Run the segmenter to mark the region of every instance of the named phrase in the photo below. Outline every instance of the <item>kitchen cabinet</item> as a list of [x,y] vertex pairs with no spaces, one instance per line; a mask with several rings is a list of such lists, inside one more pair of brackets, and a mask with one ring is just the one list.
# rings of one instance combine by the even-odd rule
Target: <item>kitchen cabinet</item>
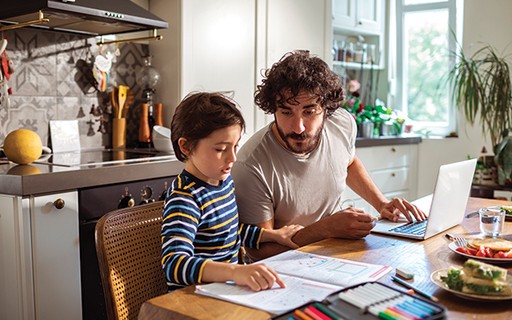
[[[417,170],[417,166],[418,144],[409,144],[407,145],[394,145],[371,147],[357,148],[356,153],[365,166],[373,180],[386,197],[390,199],[394,197],[402,197],[411,200],[416,198]],[[367,212],[378,215],[377,211],[357,194],[347,187],[342,196],[342,200],[353,200],[356,207],[364,209]]]
[[[384,69],[385,29],[385,0],[364,0],[360,1],[352,0],[332,0],[332,20],[333,40],[332,47],[338,47],[340,54],[334,54],[333,65],[339,67],[350,69]],[[359,36],[363,37],[362,44],[368,47],[364,48],[364,54],[358,53],[357,45]]]
[[385,0],[333,0],[332,9],[333,7],[333,27],[363,33],[378,33],[382,32],[384,19]]
[[[307,49],[323,58],[330,58],[331,28],[332,19],[326,19],[326,14],[331,12],[331,0],[312,1],[308,0],[213,0],[209,1],[197,0],[150,0],[150,10],[170,23],[169,29],[162,30],[163,40],[149,44],[153,59],[153,64],[161,73],[161,79],[156,90],[159,99],[174,107],[191,91],[218,91],[231,92],[233,97],[241,107],[246,123],[246,133],[242,139],[247,138],[268,122],[270,118],[254,106],[253,98],[256,87],[261,81],[261,70],[266,69],[279,60],[284,53],[297,49]],[[172,113],[170,109],[165,111],[164,118],[171,119]]]
[[0,204],[2,208],[0,219],[0,260],[0,277],[4,278],[0,287],[0,319],[82,319],[81,300],[78,214],[78,196],[76,190],[57,194],[24,197],[0,195]]

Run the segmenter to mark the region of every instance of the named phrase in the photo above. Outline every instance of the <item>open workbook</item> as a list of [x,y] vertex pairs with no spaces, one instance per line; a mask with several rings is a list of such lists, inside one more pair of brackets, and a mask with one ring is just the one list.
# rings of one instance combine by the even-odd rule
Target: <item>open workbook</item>
[[370,264],[318,255],[294,250],[291,250],[261,261],[275,270],[286,284],[286,288],[281,288],[276,284],[272,289],[255,292],[245,286],[239,286],[228,283],[214,283],[196,286],[196,293],[220,299],[277,314],[285,312],[298,307],[307,302],[315,300],[319,301],[324,299],[332,293],[346,287],[365,282],[377,280],[393,269],[388,266]]

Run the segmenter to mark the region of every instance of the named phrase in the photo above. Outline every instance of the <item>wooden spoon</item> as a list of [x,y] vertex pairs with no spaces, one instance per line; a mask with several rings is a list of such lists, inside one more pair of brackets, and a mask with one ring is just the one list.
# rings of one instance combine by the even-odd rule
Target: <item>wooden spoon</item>
[[111,101],[113,109],[113,114],[115,118],[118,118],[119,110],[119,106],[117,96],[116,87],[113,87],[111,93]]
[[118,114],[118,118],[121,118],[123,114],[123,111],[125,104],[127,96],[127,91],[128,93],[129,87],[127,86],[121,85],[119,86],[118,95],[118,99],[119,107]]

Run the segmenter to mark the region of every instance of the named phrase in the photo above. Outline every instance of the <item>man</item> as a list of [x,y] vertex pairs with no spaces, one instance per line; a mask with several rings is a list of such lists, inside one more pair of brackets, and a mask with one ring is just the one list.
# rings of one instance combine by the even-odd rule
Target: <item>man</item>
[[[285,225],[298,224],[304,226],[293,238],[293,242],[301,246],[332,237],[355,239],[365,237],[375,225],[375,217],[357,208],[342,209],[341,195],[347,185],[380,212],[381,217],[396,221],[402,213],[411,221],[411,214],[418,220],[424,220],[426,215],[405,199],[387,199],[379,190],[355,154],[356,124],[352,115],[341,107],[345,95],[338,75],[332,71],[325,62],[306,51],[296,51],[288,54],[266,71],[262,84],[257,87],[255,102],[265,113],[274,115],[274,122],[255,133],[244,145],[237,154],[238,160],[231,171],[235,182],[237,201],[241,222],[255,224],[264,228],[279,228]],[[251,257],[258,260],[284,251],[288,248],[275,244],[264,244],[257,250],[248,251]]]

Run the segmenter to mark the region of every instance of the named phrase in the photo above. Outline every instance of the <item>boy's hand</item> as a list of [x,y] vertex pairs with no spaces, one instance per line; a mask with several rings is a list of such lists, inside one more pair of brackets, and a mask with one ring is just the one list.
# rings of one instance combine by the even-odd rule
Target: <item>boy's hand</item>
[[272,269],[268,267],[264,264],[252,264],[248,265],[240,265],[234,270],[233,277],[234,282],[238,285],[246,285],[250,287],[253,291],[257,291],[269,289],[276,283],[282,288],[286,287],[286,286],[279,277],[277,273]]
[[285,226],[279,229],[269,230],[265,230],[274,233],[273,237],[275,241],[276,242],[294,249],[300,247],[292,241],[292,237],[296,234],[296,232],[304,228],[300,225],[288,225],[290,226]]

